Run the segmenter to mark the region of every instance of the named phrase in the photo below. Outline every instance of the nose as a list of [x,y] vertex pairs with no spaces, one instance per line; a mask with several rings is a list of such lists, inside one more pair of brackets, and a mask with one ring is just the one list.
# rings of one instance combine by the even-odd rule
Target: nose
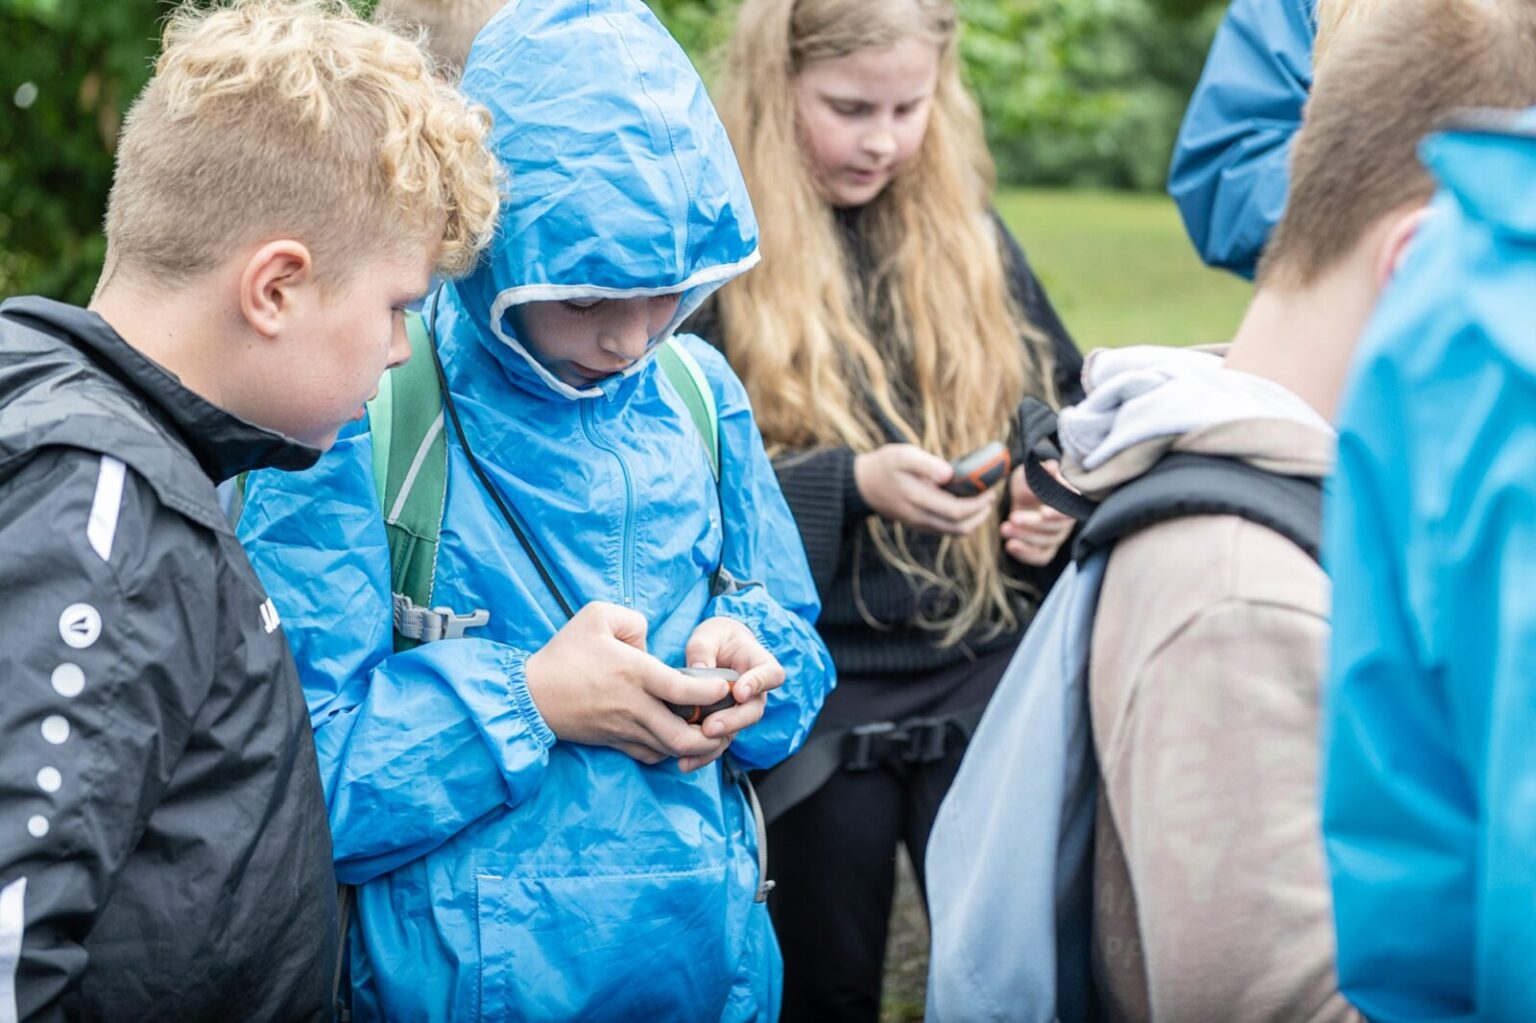
[[868,156],[883,159],[891,157],[896,153],[897,145],[893,129],[889,123],[882,123],[865,134],[861,141],[861,147]]
[[649,319],[645,303],[629,303],[622,315],[611,322],[599,337],[599,346],[605,352],[626,362],[632,362],[644,355],[650,340]]
[[390,346],[388,350],[388,367],[392,368],[403,364],[411,358],[413,353],[406,324],[406,315],[395,316]]

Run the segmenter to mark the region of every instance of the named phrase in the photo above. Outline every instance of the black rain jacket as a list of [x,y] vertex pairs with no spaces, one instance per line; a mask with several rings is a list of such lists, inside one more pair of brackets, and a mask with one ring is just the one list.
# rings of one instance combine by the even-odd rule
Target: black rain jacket
[[213,482],[258,466],[306,468],[319,453],[243,422],[190,392],[88,311],[34,297],[0,304],[0,1020],[298,1021],[329,1018],[337,923],[327,816],[306,705],[279,619],[219,507]]

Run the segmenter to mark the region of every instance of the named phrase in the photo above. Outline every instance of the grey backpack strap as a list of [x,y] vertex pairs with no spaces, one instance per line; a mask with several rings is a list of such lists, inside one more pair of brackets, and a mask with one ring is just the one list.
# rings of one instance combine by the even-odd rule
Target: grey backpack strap
[[797,751],[783,762],[759,777],[757,790],[762,812],[767,823],[771,823],[786,811],[818,791],[841,766],[845,744],[852,729],[840,728],[813,733]]
[[1100,504],[1078,536],[1073,556],[1080,564],[1127,536],[1163,521],[1198,515],[1235,515],[1282,535],[1320,563],[1322,523],[1322,482],[1316,478],[1279,475],[1231,458],[1178,453],[1165,456],[1146,474],[1114,492]]

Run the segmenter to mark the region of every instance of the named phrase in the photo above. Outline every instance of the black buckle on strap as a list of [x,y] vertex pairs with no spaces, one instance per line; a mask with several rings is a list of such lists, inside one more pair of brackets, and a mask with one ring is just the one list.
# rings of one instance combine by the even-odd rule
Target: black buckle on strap
[[842,767],[849,771],[869,770],[891,760],[912,764],[926,764],[941,760],[946,752],[952,722],[946,718],[913,718],[900,723],[880,722],[858,726],[850,730],[845,741]]

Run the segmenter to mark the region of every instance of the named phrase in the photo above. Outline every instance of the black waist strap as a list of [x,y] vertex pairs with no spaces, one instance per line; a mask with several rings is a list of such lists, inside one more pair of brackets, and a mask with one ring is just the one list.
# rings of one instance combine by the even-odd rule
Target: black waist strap
[[952,715],[908,718],[900,722],[880,722],[827,730],[814,734],[796,754],[757,779],[757,790],[765,820],[769,823],[820,789],[837,770],[866,771],[893,762],[920,764],[936,762],[953,750],[965,747],[985,711],[985,703]]

